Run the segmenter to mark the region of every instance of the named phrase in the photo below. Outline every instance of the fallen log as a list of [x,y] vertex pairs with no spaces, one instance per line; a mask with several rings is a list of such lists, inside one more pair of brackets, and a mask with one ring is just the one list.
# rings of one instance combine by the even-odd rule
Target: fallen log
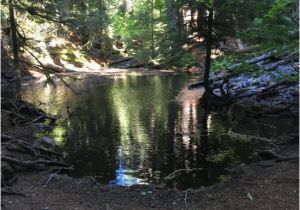
[[[239,99],[252,96],[256,95],[263,94],[276,88],[277,88],[277,90],[281,90],[298,84],[298,82],[293,82],[283,81],[281,82],[280,82],[276,84],[270,86],[260,91],[255,92],[240,96],[234,96],[231,98],[235,99]],[[285,85],[284,87],[278,88],[276,87],[283,86],[281,85]]]
[[133,64],[129,66],[126,66],[126,68],[137,68],[142,67],[147,65],[149,64],[141,63],[136,63],[138,64]]
[[[218,76],[213,77],[209,79],[210,84],[217,81],[217,80],[228,79],[236,74],[234,73],[226,73],[226,71],[228,71],[230,72],[237,68],[241,67],[242,65],[242,63],[236,63],[226,68],[222,71],[220,72]],[[270,52],[259,56],[248,60],[246,60],[246,63],[251,65],[256,64],[265,60],[275,55],[278,52],[275,50]],[[204,84],[203,80],[190,85],[189,88],[195,88],[199,86],[203,86]]]
[[109,66],[111,66],[125,62],[129,61],[133,59],[132,57],[127,57],[129,58],[124,58],[124,59],[112,62],[109,63]]
[[250,64],[254,64],[260,62],[269,58],[273,56],[277,53],[277,50],[272,50],[274,51],[271,51],[267,53],[251,59],[246,61],[246,63]]
[[[267,53],[251,59],[245,61],[245,63],[250,64],[248,65],[252,65],[267,59],[273,56],[277,53],[277,50],[273,50],[273,51]],[[224,69],[227,70],[231,71],[237,68],[242,66],[242,63],[236,63],[238,64],[234,64],[231,66]]]
[[276,68],[281,65],[285,64],[291,61],[292,59],[297,58],[299,57],[297,55],[299,54],[298,51],[294,51],[296,52],[293,52],[286,56],[282,59],[274,63],[268,64],[263,66],[263,69],[267,71],[269,71]]

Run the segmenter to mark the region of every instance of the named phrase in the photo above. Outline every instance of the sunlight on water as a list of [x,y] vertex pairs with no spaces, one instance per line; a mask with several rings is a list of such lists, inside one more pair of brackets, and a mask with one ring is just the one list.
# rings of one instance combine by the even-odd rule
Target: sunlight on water
[[[22,94],[23,99],[33,103],[51,114],[59,115],[60,119],[52,131],[40,134],[49,136],[55,139],[59,148],[64,152],[66,161],[74,165],[74,171],[69,174],[77,177],[84,176],[93,176],[103,183],[124,186],[139,184],[159,183],[166,176],[175,170],[185,168],[204,168],[203,172],[194,177],[186,177],[182,179],[184,187],[205,186],[217,181],[219,176],[224,173],[224,167],[233,163],[251,162],[251,153],[255,145],[250,142],[246,143],[226,138],[226,134],[229,128],[265,133],[269,133],[267,129],[244,123],[232,122],[220,115],[205,112],[199,105],[204,89],[188,90],[188,86],[191,78],[182,76],[129,76],[111,80],[105,83],[98,83],[92,80],[83,80],[78,83],[74,82],[73,86],[80,90],[80,94],[74,95],[70,90],[63,86],[49,87],[31,86],[24,90]],[[71,111],[67,114],[67,106]]]
[[148,183],[146,182],[145,181],[145,180],[138,178],[134,175],[138,173],[138,170],[127,169],[126,164],[126,163],[123,157],[123,153],[122,148],[119,148],[117,154],[117,159],[119,163],[119,165],[117,169],[116,170],[116,179],[112,181],[110,181],[110,185],[111,184],[122,186],[131,186],[139,184],[143,184],[144,185]]

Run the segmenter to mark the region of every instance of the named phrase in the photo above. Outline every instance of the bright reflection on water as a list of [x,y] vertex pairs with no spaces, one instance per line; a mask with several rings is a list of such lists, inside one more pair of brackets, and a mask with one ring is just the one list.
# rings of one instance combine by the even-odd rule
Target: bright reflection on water
[[[224,117],[211,113],[205,113],[198,104],[203,92],[202,90],[187,90],[191,78],[180,76],[131,76],[118,79],[98,85],[92,80],[85,80],[84,82],[74,83],[74,87],[82,90],[81,94],[76,96],[63,86],[39,88],[35,86],[26,88],[23,93],[23,98],[39,106],[49,113],[56,114],[61,114],[63,118],[50,133],[42,134],[52,136],[56,140],[59,148],[64,152],[66,161],[72,163],[75,169],[70,175],[77,176],[83,176],[92,175],[102,182],[124,186],[128,186],[136,184],[158,183],[167,175],[177,169],[186,168],[204,168],[202,172],[196,176],[182,178],[181,188],[200,186],[214,183],[224,171],[224,166],[234,163],[250,162],[251,158],[251,153],[255,145],[250,142],[246,143],[228,139],[224,135],[230,127],[240,126],[239,130],[250,130],[254,133],[262,133],[272,135],[274,131],[255,127],[255,126],[237,123],[230,123]],[[66,106],[70,106],[71,114],[67,115]]]

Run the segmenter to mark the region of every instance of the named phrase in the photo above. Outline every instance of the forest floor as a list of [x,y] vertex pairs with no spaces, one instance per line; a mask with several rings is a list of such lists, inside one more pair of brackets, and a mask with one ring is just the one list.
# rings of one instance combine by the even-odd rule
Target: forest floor
[[[299,164],[298,160],[278,162],[270,160],[233,168],[226,178],[221,182],[209,187],[183,191],[157,186],[114,187],[97,183],[94,179],[87,177],[79,179],[57,174],[45,185],[50,175],[50,171],[37,172],[29,170],[16,173],[17,180],[11,185],[14,193],[18,192],[23,194],[17,195],[3,192],[7,187],[2,188],[2,208],[15,210],[18,209],[49,209],[53,210],[68,209],[102,209],[106,210],[129,209],[196,209],[226,209],[230,210],[237,209],[254,209],[267,210],[298,209],[299,196],[299,191],[298,184]],[[277,141],[280,154],[298,155],[298,146],[297,139],[292,139],[289,137],[283,137]],[[3,130],[2,132],[25,140],[31,138],[33,130],[31,126],[27,127]],[[287,138],[292,140],[281,143]]]

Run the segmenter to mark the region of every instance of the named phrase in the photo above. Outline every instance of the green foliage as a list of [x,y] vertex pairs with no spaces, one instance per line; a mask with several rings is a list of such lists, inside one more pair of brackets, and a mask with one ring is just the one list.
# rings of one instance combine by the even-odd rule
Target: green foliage
[[[128,52],[142,60],[147,61],[151,60],[159,63],[165,61],[168,53],[168,49],[172,46],[168,39],[167,29],[166,14],[166,2],[162,0],[149,0],[145,1],[139,1],[135,2],[135,6],[134,11],[129,13],[117,12],[113,17],[113,27],[116,34],[120,35],[122,39],[126,42],[127,47],[131,50]],[[148,6],[153,4],[153,8]],[[152,52],[154,49],[154,53]]]
[[231,55],[221,56],[220,56],[213,60],[213,62],[211,68],[212,71],[215,72],[221,71],[221,70],[230,66],[238,62],[237,55],[233,54],[229,54]]
[[[82,0],[44,0],[36,2],[25,0],[15,5],[20,28],[25,28],[26,35],[31,46],[37,46],[41,48],[33,35],[38,33],[40,37],[68,36],[70,32],[75,32],[82,38],[85,48],[92,48],[96,43],[101,45],[101,51],[110,52],[113,48],[113,37],[119,37],[126,47],[122,52],[132,55],[141,60],[159,64],[178,65],[184,67],[192,65],[197,61],[195,56],[185,50],[183,46],[195,42],[189,36],[197,34],[201,37],[205,37],[207,32],[207,9],[212,7],[214,11],[214,43],[216,44],[227,36],[234,37],[239,36],[251,43],[263,43],[262,49],[278,48],[278,46],[296,46],[298,39],[298,33],[289,33],[293,31],[298,31],[298,26],[294,26],[297,20],[294,0],[277,0],[273,1],[243,0],[239,1],[233,0],[184,0],[180,1],[172,0]],[[238,55],[230,54],[216,58],[212,65],[212,71],[218,71],[233,64],[239,59]],[[191,29],[191,22],[183,23],[181,14],[184,8],[188,8],[189,12],[199,9],[199,15],[197,20],[197,28]],[[8,17],[5,0],[1,9],[1,22],[5,31]],[[76,61],[69,53],[64,59]],[[131,9],[126,6],[129,2],[134,5]],[[171,13],[176,15],[170,19]],[[205,41],[197,44],[203,45]],[[174,19],[176,23],[172,23]]]
[[253,43],[264,43],[264,45],[283,45],[287,43],[294,42],[299,38],[290,36],[289,32],[298,28],[298,24],[295,24],[294,13],[295,13],[294,9],[296,2],[292,0],[278,0],[273,4],[272,4],[269,10],[262,15],[255,18],[252,24],[249,29],[250,30],[240,32],[240,35],[244,38]]

